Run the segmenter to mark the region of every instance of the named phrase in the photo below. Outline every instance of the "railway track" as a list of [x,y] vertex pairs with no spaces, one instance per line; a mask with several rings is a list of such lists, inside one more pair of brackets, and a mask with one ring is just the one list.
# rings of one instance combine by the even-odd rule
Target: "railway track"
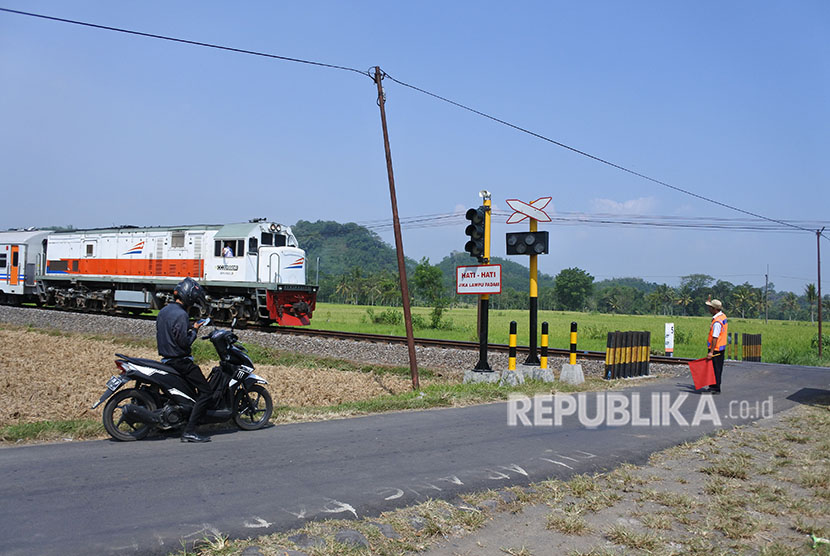
[[[407,337],[402,336],[336,331],[294,327],[260,326],[248,324],[243,327],[247,330],[253,330],[270,333],[316,337],[374,343],[397,344],[406,345]],[[450,349],[479,350],[479,342],[442,339],[422,338],[414,338],[416,346]],[[649,360],[654,363],[675,364],[686,364],[692,359],[651,355]],[[605,360],[606,355],[604,351],[577,350],[578,357],[595,360]],[[39,307],[43,310],[47,310],[97,315],[105,314],[94,312],[62,308]],[[556,348],[548,347],[548,353],[550,357],[563,356],[568,356],[570,352],[568,348]],[[506,353],[510,350],[508,344],[488,344],[488,351]],[[155,320],[155,316],[143,314],[127,314],[114,315],[122,317],[143,320]],[[529,346],[517,346],[517,354],[529,354]],[[216,323],[222,326],[229,326],[224,323]]]
[[[408,338],[400,336],[335,331],[300,328],[263,327],[254,329],[277,333],[301,335],[379,343],[406,344]],[[415,345],[426,347],[478,350],[480,346],[478,342],[454,340],[422,338],[414,338]],[[655,363],[676,364],[686,364],[692,359],[650,355],[650,361]],[[577,350],[578,357],[599,360],[605,360],[606,356],[605,352],[599,351]],[[569,356],[569,349],[548,347],[548,356]],[[488,351],[508,353],[509,346],[505,344],[488,344]],[[529,346],[517,346],[517,352],[525,354],[529,352]]]

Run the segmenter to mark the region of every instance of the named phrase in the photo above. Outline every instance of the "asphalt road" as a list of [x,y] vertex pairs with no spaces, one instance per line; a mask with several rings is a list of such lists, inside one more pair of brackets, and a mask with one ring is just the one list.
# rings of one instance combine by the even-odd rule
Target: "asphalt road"
[[[393,413],[359,418],[278,426],[255,432],[231,431],[214,435],[209,444],[183,444],[174,436],[123,444],[109,440],[5,448],[0,451],[0,553],[17,555],[166,554],[183,549],[183,544],[217,534],[244,538],[302,526],[307,520],[365,517],[432,498],[452,499],[460,493],[608,469],[625,462],[643,463],[651,453],[719,429],[744,423],[830,393],[830,370],[754,363],[726,363],[724,393],[718,397],[693,393],[690,379],[648,380],[622,392],[626,399],[589,394],[553,404],[552,400],[524,400],[465,408]],[[585,427],[584,420],[597,416],[598,402],[606,409],[609,400],[616,409],[611,416],[625,423],[633,418],[639,425]],[[573,407],[557,426],[554,417]],[[516,426],[508,424],[512,408]]]

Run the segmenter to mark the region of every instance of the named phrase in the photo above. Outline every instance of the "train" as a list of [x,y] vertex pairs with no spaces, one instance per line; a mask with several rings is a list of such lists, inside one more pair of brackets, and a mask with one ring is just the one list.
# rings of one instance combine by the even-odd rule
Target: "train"
[[216,321],[294,326],[308,325],[315,309],[318,286],[308,284],[306,255],[289,226],[259,218],[242,223],[156,227],[121,226],[112,228],[58,231],[31,229],[0,232],[0,303],[11,304],[27,303],[105,313],[145,313],[162,307],[173,299],[173,288],[186,276],[198,280],[205,289],[209,306],[191,308],[191,317],[198,318],[209,316]]

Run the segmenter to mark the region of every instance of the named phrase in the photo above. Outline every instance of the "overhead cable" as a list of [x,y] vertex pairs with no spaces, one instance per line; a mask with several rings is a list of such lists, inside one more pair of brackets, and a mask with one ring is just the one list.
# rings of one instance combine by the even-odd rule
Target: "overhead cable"
[[0,11],[71,24],[151,38],[198,46],[269,58],[353,72],[370,77],[367,71],[349,67],[315,61],[296,58],[249,50],[202,42],[120,28],[61,18],[0,7]]
[[385,72],[386,77],[401,85],[478,115],[519,131],[568,150],[606,165],[685,194],[750,216],[813,233],[813,230],[790,224],[736,207],[704,196],[673,185],[609,161],[532,131],[452,100],[399,80]]
[[[816,231],[810,229],[752,212],[693,192],[641,173],[535,132],[416,86],[397,79],[384,71],[383,75],[398,84],[511,128],[593,160],[692,197],[750,216],[802,231],[813,233]],[[186,44],[240,53],[358,73],[374,79],[370,72],[349,67],[231,47],[114,27],[5,8],[0,8],[0,11],[66,23]]]

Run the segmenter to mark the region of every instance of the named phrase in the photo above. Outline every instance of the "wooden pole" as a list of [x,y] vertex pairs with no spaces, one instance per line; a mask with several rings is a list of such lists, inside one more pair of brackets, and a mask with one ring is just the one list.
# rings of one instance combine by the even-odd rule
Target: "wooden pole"
[[823,355],[822,319],[822,305],[821,282],[821,272],[820,249],[820,241],[821,235],[825,228],[823,226],[822,229],[816,231],[817,239],[817,274],[818,282],[817,280],[818,310],[818,351],[819,359],[821,359]]
[[400,280],[409,359],[412,384],[414,390],[419,390],[419,379],[415,349],[410,303],[400,223],[398,213],[390,145],[389,141],[385,109],[385,97],[381,83],[384,75],[380,68],[376,65],[374,75],[374,80],[377,86],[378,94],[378,105],[380,109],[388,178],[393,219],[393,224]]

